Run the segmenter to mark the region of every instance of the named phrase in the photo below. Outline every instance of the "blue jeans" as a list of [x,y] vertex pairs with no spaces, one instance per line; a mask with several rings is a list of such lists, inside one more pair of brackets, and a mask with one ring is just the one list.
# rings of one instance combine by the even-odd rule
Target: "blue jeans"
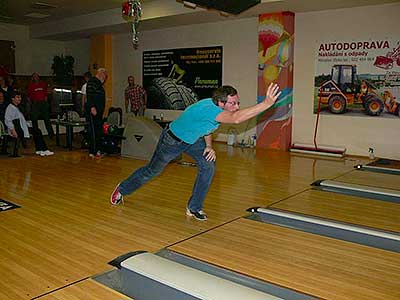
[[196,161],[198,169],[197,177],[193,188],[192,193],[187,205],[190,210],[196,212],[202,209],[204,200],[211,184],[215,171],[215,162],[206,160],[203,154],[205,147],[205,143],[204,138],[199,138],[193,145],[180,141],[180,142],[176,140],[167,133],[168,129],[164,129],[161,134],[155,151],[149,163],[145,166],[138,169],[134,172],[126,179],[120,183],[119,188],[120,193],[123,195],[131,194],[152,178],[160,174],[170,161],[174,159],[184,152],[191,156]]

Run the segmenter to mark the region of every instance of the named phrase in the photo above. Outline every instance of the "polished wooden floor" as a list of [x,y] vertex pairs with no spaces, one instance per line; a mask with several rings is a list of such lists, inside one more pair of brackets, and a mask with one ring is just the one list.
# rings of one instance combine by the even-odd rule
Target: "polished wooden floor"
[[[128,176],[133,170],[145,164],[145,161],[109,156],[99,160],[89,158],[86,152],[79,150],[69,152],[59,148],[53,157],[41,157],[31,154],[32,150],[26,149],[22,158],[12,159],[0,156],[0,198],[18,204],[21,208],[0,213],[0,299],[83,299],[123,299],[123,295],[117,295],[91,281],[89,277],[111,269],[107,262],[120,255],[131,251],[142,250],[154,252],[167,246],[195,257],[199,255],[197,247],[210,253],[208,257],[199,257],[253,276],[326,299],[395,299],[400,292],[393,280],[398,280],[400,255],[330,239],[310,237],[294,232],[288,232],[284,247],[278,243],[267,243],[271,233],[262,227],[257,234],[261,241],[249,240],[250,233],[264,224],[242,219],[247,208],[254,206],[269,206],[399,232],[398,208],[393,203],[339,199],[334,205],[326,197],[314,195],[325,192],[311,191],[310,183],[318,179],[332,179],[356,173],[352,166],[366,162],[351,158],[343,160],[307,157],[274,151],[234,148],[221,144],[216,144],[218,156],[216,174],[204,207],[210,218],[204,223],[185,217],[185,208],[196,173],[196,168],[171,163],[161,175],[127,198],[124,205],[113,207],[109,204],[109,196],[116,183]],[[287,247],[297,249],[299,238],[304,245],[313,244],[303,250],[322,258],[318,244],[324,249],[336,248],[338,256],[356,249],[357,263],[368,265],[376,275],[371,277],[359,273],[360,269],[351,270],[354,264],[346,265],[340,273],[327,267],[339,261],[319,260],[317,264],[304,258],[299,261]],[[257,256],[260,269],[252,270],[246,265],[252,254],[231,251],[225,255],[226,249],[239,249],[252,242],[255,251],[270,252],[270,256]],[[353,285],[353,281],[338,291],[320,292],[345,281],[340,275],[354,276],[354,282],[363,282],[360,288],[353,291],[351,295],[343,296]],[[273,264],[277,269],[286,262],[292,264],[291,268],[279,271],[279,276],[268,269]],[[219,232],[236,233],[241,237],[237,240],[221,236]],[[367,214],[371,207],[377,208],[372,217]],[[88,297],[86,291],[97,290]]]
[[82,281],[77,283],[70,286],[67,286],[61,289],[48,294],[43,296],[38,299],[43,300],[83,300],[81,299],[90,300],[97,300],[101,299],[112,300],[127,300],[131,299],[103,285],[102,285],[91,279],[86,279]]

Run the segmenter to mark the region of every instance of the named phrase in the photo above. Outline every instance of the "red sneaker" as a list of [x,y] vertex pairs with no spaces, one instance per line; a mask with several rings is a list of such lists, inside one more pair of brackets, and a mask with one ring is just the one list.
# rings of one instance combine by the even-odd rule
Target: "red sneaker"
[[98,151],[95,156],[95,158],[99,159],[105,156],[104,155],[104,154],[99,151]]
[[123,195],[120,193],[119,188],[119,183],[115,188],[111,195],[110,200],[111,204],[114,205],[119,205],[122,201],[123,203]]

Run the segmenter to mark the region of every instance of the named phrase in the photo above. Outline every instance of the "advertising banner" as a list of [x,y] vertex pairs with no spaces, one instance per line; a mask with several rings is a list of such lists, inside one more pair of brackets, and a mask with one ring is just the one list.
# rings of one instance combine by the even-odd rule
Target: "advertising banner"
[[314,97],[314,114],[319,111],[323,114],[333,114],[347,116],[368,116],[390,118],[399,118],[400,78],[400,40],[393,38],[375,38],[366,40],[321,41],[317,43],[316,56],[316,65]]
[[211,97],[214,89],[222,85],[222,64],[223,50],[222,46],[216,46],[214,47],[191,48],[143,51],[143,85],[148,94],[147,108],[160,109],[183,110],[188,106],[201,99]]

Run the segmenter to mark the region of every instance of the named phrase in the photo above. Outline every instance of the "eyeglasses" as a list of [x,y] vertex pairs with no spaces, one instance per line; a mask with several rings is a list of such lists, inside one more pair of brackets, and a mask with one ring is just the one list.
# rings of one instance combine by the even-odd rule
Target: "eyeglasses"
[[228,104],[232,106],[237,105],[239,106],[240,104],[239,100],[238,102],[225,102],[225,104]]

